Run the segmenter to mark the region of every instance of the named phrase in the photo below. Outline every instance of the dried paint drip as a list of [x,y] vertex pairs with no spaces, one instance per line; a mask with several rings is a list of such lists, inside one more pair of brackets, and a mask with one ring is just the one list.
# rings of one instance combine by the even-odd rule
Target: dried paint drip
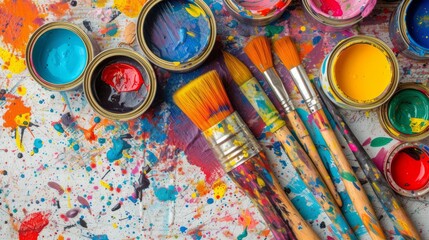
[[[369,5],[375,5],[376,1],[368,0],[341,0],[343,1],[335,0],[308,0],[309,4],[313,11],[326,17],[338,19],[349,19],[354,18],[363,13],[367,9]],[[371,11],[374,6],[371,7]]]
[[144,81],[140,72],[137,68],[129,64],[123,63],[116,63],[109,65],[103,69],[101,78],[104,82],[108,84],[115,89],[118,93],[125,92],[135,91],[139,90]]
[[95,80],[91,86],[96,100],[100,106],[109,111],[116,113],[123,113],[132,111],[140,106],[144,102],[151,87],[147,81],[149,79],[147,71],[136,61],[134,59],[123,56],[120,57],[109,58],[100,63],[94,72]]
[[391,174],[393,179],[398,186],[406,190],[419,190],[427,186],[429,181],[429,157],[427,153],[416,147],[409,147],[399,151],[393,158],[391,164]]
[[406,22],[408,36],[413,43],[419,45],[424,48],[429,49],[429,2],[422,0],[413,0],[409,5],[407,9],[407,13],[405,18]]
[[151,20],[145,22],[143,27],[144,31],[144,37],[147,39],[150,50],[158,57],[167,61],[181,63],[186,62],[201,55],[208,46],[211,32],[211,28],[209,23],[209,19],[203,9],[190,1],[181,0],[175,1],[167,0],[169,1],[162,1],[153,7],[148,14],[147,19]]
[[400,91],[392,97],[389,103],[388,110],[389,121],[396,129],[402,133],[407,134],[411,134],[420,133],[426,131],[429,124],[429,99],[427,95],[422,92],[418,90],[410,89],[406,89]]

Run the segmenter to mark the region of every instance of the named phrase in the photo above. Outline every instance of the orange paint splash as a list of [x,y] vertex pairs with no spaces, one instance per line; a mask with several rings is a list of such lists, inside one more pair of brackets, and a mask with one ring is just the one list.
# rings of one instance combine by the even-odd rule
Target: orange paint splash
[[15,55],[21,58],[25,56],[25,50],[30,36],[37,28],[43,24],[43,19],[46,15],[40,13],[37,5],[30,0],[5,0],[0,3],[0,29],[4,30],[0,34],[2,40]]
[[95,123],[91,128],[87,129],[85,129],[79,126],[78,127],[82,132],[83,130],[83,132],[85,139],[86,139],[90,142],[92,142],[97,139],[97,137],[94,132],[94,130],[97,125],[97,123]]
[[307,43],[302,43],[300,46],[300,52],[299,50],[300,59],[302,59],[306,56],[313,50],[314,46],[311,41]]
[[49,7],[49,12],[54,14],[55,16],[59,18],[62,17],[68,13],[70,9],[70,5],[68,1],[59,1],[61,2],[50,4]]
[[209,193],[210,191],[210,190],[206,185],[205,181],[199,181],[197,184],[196,189],[198,192],[199,196],[203,196]]
[[250,229],[254,229],[256,227],[257,223],[253,217],[253,213],[246,209],[243,213],[239,216],[238,221],[241,226],[246,227],[250,230]]
[[30,114],[31,108],[24,105],[24,103],[21,98],[11,98],[13,99],[8,99],[8,103],[6,106],[6,111],[4,115],[3,116],[4,121],[3,126],[6,128],[10,128],[15,129],[19,126],[26,127],[28,127],[30,123]]

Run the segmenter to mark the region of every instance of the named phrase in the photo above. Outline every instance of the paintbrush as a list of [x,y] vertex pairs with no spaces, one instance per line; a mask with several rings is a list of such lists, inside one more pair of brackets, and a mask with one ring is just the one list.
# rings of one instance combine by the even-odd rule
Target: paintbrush
[[322,136],[326,142],[333,156],[333,159],[339,171],[347,192],[351,199],[353,205],[365,226],[372,239],[385,239],[382,229],[371,204],[361,184],[350,165],[342,150],[342,148],[324,112],[321,104],[302,65],[297,51],[292,41],[289,37],[284,37],[274,42],[274,50],[289,71],[303,98],[310,111],[309,121],[314,122],[320,131]]
[[176,104],[202,132],[224,169],[236,184],[243,189],[252,200],[269,226],[276,239],[320,239],[310,226],[301,216],[287,197],[274,174],[273,174],[261,147],[237,112],[234,111],[220,79],[216,71],[210,71],[193,80],[175,93],[172,98]]
[[259,36],[254,38],[244,47],[244,51],[253,63],[262,73],[274,92],[277,98],[284,109],[287,118],[291,124],[293,129],[304,149],[310,157],[332,194],[332,195],[340,208],[342,205],[342,201],[329,174],[328,173],[310,136],[307,129],[296,111],[290,98],[282,82],[282,81],[274,67],[269,39],[263,36]]
[[395,194],[368,154],[347,124],[336,107],[332,104],[324,94],[318,79],[315,84],[321,98],[322,102],[331,115],[339,131],[347,142],[350,149],[355,156],[375,193],[387,214],[392,221],[397,231],[401,234],[404,239],[413,239],[417,240],[421,238],[412,222],[408,217],[399,200],[395,195]]
[[260,85],[256,78],[254,78],[248,68],[238,59],[227,52],[223,52],[224,60],[233,80],[239,85],[241,91],[246,97],[262,119],[269,129],[276,137],[280,141],[293,165],[297,170],[306,185],[315,197],[321,207],[328,216],[337,230],[340,234],[342,239],[355,239],[353,232],[346,221],[332,196],[310,159],[301,146],[286,126],[285,121],[281,119],[280,115]]

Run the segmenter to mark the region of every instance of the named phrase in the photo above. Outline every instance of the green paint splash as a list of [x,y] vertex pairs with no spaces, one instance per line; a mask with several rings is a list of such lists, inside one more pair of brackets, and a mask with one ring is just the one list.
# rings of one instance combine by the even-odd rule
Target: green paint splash
[[241,240],[248,236],[247,227],[246,225],[246,227],[243,232],[244,233],[241,233],[238,237],[237,235],[237,240]]
[[265,32],[266,30],[265,36],[269,38],[273,37],[274,35],[279,34],[284,31],[284,26],[278,26],[268,25],[267,27],[266,25]]
[[348,172],[341,172],[341,177],[351,182],[355,182],[357,181],[356,177],[352,174]]
[[390,138],[382,137],[378,137],[374,139],[373,139],[370,144],[371,147],[380,147],[386,145],[392,141],[394,139]]

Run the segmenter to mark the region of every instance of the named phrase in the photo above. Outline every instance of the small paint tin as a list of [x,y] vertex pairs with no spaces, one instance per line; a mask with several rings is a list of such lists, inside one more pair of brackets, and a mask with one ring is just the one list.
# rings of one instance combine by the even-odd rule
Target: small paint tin
[[397,90],[390,99],[390,100],[380,107],[378,111],[378,115],[380,123],[384,130],[392,137],[401,141],[408,142],[414,142],[422,140],[429,136],[429,88],[421,84],[413,83],[404,83],[399,85]]
[[201,0],[152,0],[145,3],[139,15],[137,25],[137,37],[139,44],[145,55],[153,64],[165,69],[177,72],[186,72],[194,69],[201,65],[207,58],[211,52],[215,43],[216,37],[216,21],[213,14],[207,4]]
[[257,0],[224,0],[224,5],[233,17],[246,24],[257,26],[265,26],[279,18],[286,10],[292,0],[267,0],[263,1]]
[[149,108],[155,97],[157,85],[155,72],[149,62],[140,55],[131,49],[125,48],[113,48],[100,53],[89,63],[87,71],[85,72],[84,89],[87,99],[92,108],[99,114],[104,117],[113,120],[119,120],[124,121],[136,118],[142,114]]
[[327,32],[341,31],[351,27],[359,22],[370,14],[376,4],[377,0],[329,0],[331,1],[323,0],[302,0],[302,2],[307,18],[320,29]]
[[399,194],[408,197],[419,197],[429,192],[429,147],[425,144],[415,142],[417,143],[400,143],[393,147],[386,156],[383,166],[384,174],[388,183],[389,183],[392,189]]
[[394,46],[400,53],[409,58],[417,60],[429,60],[429,2],[424,0],[403,0],[398,6],[396,10],[392,15],[390,20],[389,29],[390,37]]
[[73,89],[79,86],[82,82],[84,77],[84,73],[87,66],[96,53],[96,49],[91,40],[85,32],[75,24],[64,22],[53,22],[44,25],[37,29],[31,37],[26,49],[26,61],[28,65],[29,72],[36,81],[44,87],[51,90],[62,91]]
[[344,109],[359,110],[366,110],[375,108],[386,102],[394,94],[399,82],[399,68],[397,60],[394,54],[388,46],[380,40],[373,37],[357,35],[340,41],[334,48],[325,58],[321,67],[321,74],[320,79],[323,90],[328,98],[336,105]]

